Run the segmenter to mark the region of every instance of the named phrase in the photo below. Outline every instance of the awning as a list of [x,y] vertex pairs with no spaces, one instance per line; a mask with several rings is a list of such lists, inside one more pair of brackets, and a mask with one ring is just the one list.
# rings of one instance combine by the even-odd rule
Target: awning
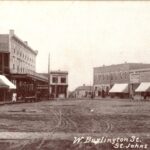
[[126,84],[114,84],[114,86],[110,89],[109,93],[128,93],[128,84],[124,83]]
[[2,88],[6,89],[9,89],[9,86],[4,83],[2,79],[0,79],[0,89],[4,89]]
[[150,82],[142,82],[135,91],[136,92],[143,92],[150,91]]
[[4,87],[2,86],[7,87],[10,89],[16,89],[16,86],[3,75],[0,75],[0,87]]

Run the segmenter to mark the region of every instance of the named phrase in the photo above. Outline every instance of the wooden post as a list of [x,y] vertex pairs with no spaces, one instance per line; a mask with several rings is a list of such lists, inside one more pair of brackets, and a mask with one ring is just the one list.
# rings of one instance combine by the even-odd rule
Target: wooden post
[[2,74],[6,74],[4,72],[4,53],[2,53]]
[[3,96],[4,102],[6,102],[6,95],[5,91],[6,93],[5,89],[3,90],[4,96],[3,94],[4,98]]

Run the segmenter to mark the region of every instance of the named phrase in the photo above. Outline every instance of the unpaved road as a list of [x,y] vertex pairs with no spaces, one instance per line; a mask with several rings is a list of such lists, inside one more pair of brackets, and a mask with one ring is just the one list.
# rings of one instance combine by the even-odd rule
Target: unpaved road
[[[143,143],[150,144],[149,140],[150,138],[150,102],[131,102],[128,100],[106,100],[75,100],[53,101],[46,101],[35,103],[17,104],[0,106],[0,138],[1,140],[0,145],[4,150],[15,149],[47,149],[53,150],[62,148],[77,149],[83,149],[81,145],[74,146],[73,141],[75,136],[80,137],[94,136],[99,137],[106,136],[111,138],[120,136],[121,137],[130,137],[134,135],[141,138]],[[84,149],[107,149],[105,150],[113,149],[112,145],[106,144],[97,147],[97,146],[85,148]]]

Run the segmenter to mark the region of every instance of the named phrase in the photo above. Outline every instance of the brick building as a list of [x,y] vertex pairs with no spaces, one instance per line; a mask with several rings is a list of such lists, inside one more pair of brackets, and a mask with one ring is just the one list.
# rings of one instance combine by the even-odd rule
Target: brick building
[[[93,82],[95,94],[97,96],[101,96],[102,90],[104,90],[106,95],[110,94],[111,92],[114,93],[125,93],[127,97],[128,96],[135,94],[135,89],[139,86],[141,82],[150,82],[150,64],[136,63],[123,63],[125,64],[121,64],[106,66],[96,67],[94,68],[93,77]],[[116,92],[113,91],[117,90],[116,91]]]

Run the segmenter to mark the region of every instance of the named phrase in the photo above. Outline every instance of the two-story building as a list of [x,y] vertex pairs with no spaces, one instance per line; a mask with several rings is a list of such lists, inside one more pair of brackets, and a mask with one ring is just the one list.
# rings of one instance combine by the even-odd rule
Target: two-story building
[[[50,71],[50,75],[49,73],[50,79],[50,94],[52,98],[66,98],[68,95],[68,73],[67,71],[63,71],[57,70],[59,71]],[[47,85],[44,85],[39,87],[41,89],[43,89],[43,94],[45,90],[46,92],[48,88]],[[47,77],[48,79],[48,74],[46,73],[39,73]]]
[[96,67],[94,68],[93,77],[93,82],[95,94],[95,96],[101,96],[102,92],[103,91],[104,91],[106,96],[110,94],[113,94],[121,96],[119,97],[126,96],[131,96],[135,94],[135,89],[139,86],[141,82],[150,82],[150,76],[149,78],[150,72],[150,64],[136,63],[126,63],[122,64],[119,64],[107,66]]

